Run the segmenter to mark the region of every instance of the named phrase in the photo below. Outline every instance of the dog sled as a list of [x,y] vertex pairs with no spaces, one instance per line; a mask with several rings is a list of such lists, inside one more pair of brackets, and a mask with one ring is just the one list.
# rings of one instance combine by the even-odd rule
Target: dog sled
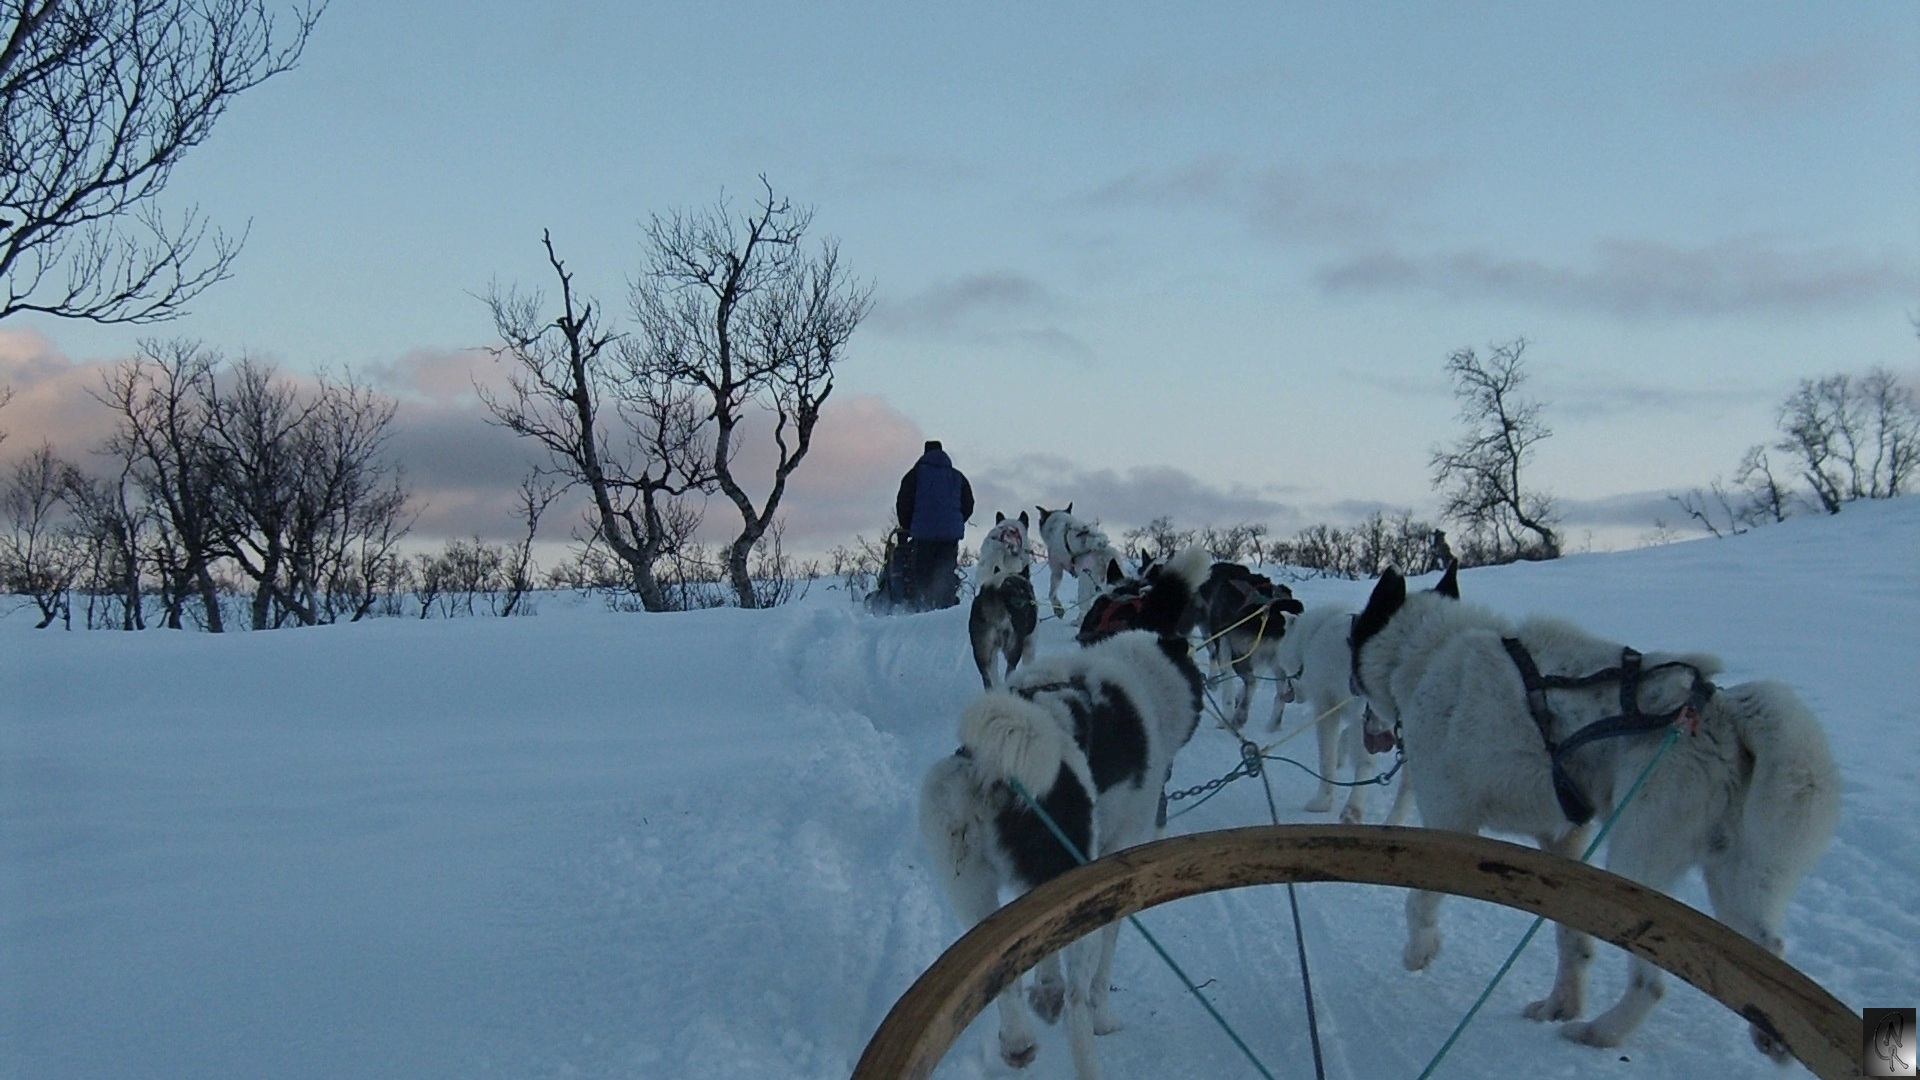
[[865,598],[866,609],[872,614],[883,615],[910,610],[908,589],[912,571],[910,549],[904,529],[896,528],[889,536],[884,549],[882,567],[877,577],[874,591]]
[[1128,849],[1074,868],[1010,902],[962,936],[899,998],[865,1048],[851,1080],[917,1080],[929,1075],[970,1022],[1006,987],[1042,959],[1112,922],[1173,900],[1242,886],[1323,881],[1366,883],[1444,892],[1527,911],[1600,937],[1691,983],[1754,1025],[1765,1027],[1818,1077],[1859,1077],[1862,1016],[1784,960],[1710,917],[1678,900],[1601,869],[1506,841],[1422,828],[1358,825],[1276,825],[1247,827],[1173,837]]

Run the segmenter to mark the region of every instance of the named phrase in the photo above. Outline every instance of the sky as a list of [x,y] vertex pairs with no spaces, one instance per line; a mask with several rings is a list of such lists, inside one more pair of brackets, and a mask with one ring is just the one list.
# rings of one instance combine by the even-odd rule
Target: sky
[[649,215],[754,199],[762,178],[814,212],[813,235],[837,239],[844,266],[873,287],[874,308],[848,349],[818,439],[788,498],[789,543],[812,548],[883,531],[894,487],[926,438],[940,438],[991,510],[1067,503],[1116,530],[1168,513],[1181,523],[1265,521],[1279,534],[1384,508],[1435,514],[1429,455],[1460,430],[1443,365],[1451,351],[1526,337],[1530,393],[1552,433],[1531,464],[1531,484],[1559,497],[1571,546],[1628,544],[1680,516],[1664,497],[1729,473],[1800,379],[1881,365],[1920,382],[1920,8],[1912,4],[1250,5],[1197,12],[1128,5],[820,6],[475,3],[461,6],[335,0],[296,69],[244,95],[176,172],[161,205],[198,208],[247,242],[234,274],[165,327],[102,327],[21,316],[0,323],[0,375],[20,396],[3,415],[11,455],[47,436],[82,444],[99,418],[83,389],[146,336],[183,336],[299,371],[365,372],[403,404],[394,445],[421,500],[421,535],[507,535],[526,450],[483,422],[471,386],[500,377],[484,295],[493,286],[551,290],[541,232],[618,327]]

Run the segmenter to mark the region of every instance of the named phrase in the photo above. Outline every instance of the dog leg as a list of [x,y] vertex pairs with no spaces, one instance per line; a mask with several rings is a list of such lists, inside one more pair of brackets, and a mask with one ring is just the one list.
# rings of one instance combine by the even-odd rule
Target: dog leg
[[[1441,941],[1437,921],[1438,909],[1444,894],[1413,889],[1407,897],[1408,940],[1403,955],[1404,966],[1409,970],[1422,970],[1441,952]],[[1481,821],[1469,813],[1460,812],[1456,807],[1450,806],[1443,809],[1436,808],[1435,816],[1425,823],[1430,827],[1443,829],[1469,836],[1478,835]]]
[[972,642],[974,659],[985,689],[990,690],[996,686],[994,655],[994,645],[988,640],[977,638]]
[[[1784,954],[1784,944],[1779,928],[1792,878],[1769,866],[1753,867],[1754,852],[1742,852],[1741,843],[1737,840],[1730,851],[1710,855],[1703,868],[1709,898],[1715,917],[1777,956]],[[1750,1025],[1750,1036],[1756,1048],[1776,1061],[1785,1061],[1789,1051],[1773,1034],[1755,1025]]]
[[1090,997],[1098,945],[1093,936],[1089,935],[1065,947],[1067,984],[1066,1027],[1074,1064],[1076,1080],[1098,1080],[1099,1070],[1095,1049]]
[[1393,805],[1384,824],[1397,826],[1406,824],[1410,819],[1413,806],[1413,787],[1409,772],[1403,767],[1398,776],[1398,785]]
[[[983,858],[973,857],[961,862],[944,882],[951,903],[963,926],[971,928],[999,909],[997,878]],[[997,997],[1000,1023],[998,1037],[1000,1057],[1011,1067],[1022,1068],[1032,1063],[1037,1053],[1037,1042],[1028,1009],[1021,996],[1020,981],[1015,979]]]
[[1565,1025],[1560,1033],[1569,1040],[1598,1047],[1617,1047],[1638,1027],[1664,994],[1665,976],[1661,969],[1637,956],[1631,956],[1627,990],[1616,1004],[1591,1022],[1577,1021]]
[[1034,969],[1034,978],[1027,994],[1028,1005],[1041,1020],[1048,1024],[1056,1024],[1061,1014],[1065,999],[1065,983],[1062,976],[1060,955],[1056,953],[1045,957]]
[[1120,924],[1114,921],[1101,928],[1098,956],[1089,993],[1093,1034],[1106,1035],[1122,1029],[1123,1024],[1113,1012],[1109,1003],[1112,965]]
[[1352,763],[1352,779],[1354,786],[1350,787],[1347,800],[1339,819],[1348,824],[1359,824],[1365,821],[1369,790],[1378,773],[1373,754],[1366,751],[1362,723],[1338,723],[1338,729],[1346,741],[1347,756]]
[[[1558,965],[1554,985],[1548,997],[1527,1006],[1523,1014],[1531,1019],[1545,1021],[1572,1020],[1583,1011],[1585,974],[1595,952],[1591,935],[1564,925],[1557,925]],[[1591,831],[1591,826],[1570,827],[1558,835],[1542,835],[1537,838],[1542,849],[1566,858],[1577,858]]]
[[1048,593],[1048,598],[1056,618],[1064,618],[1066,611],[1065,607],[1058,597],[1058,592],[1064,573],[1060,560],[1052,558],[1050,553],[1049,560],[1050,579]]
[[1237,734],[1243,730],[1248,720],[1254,683],[1254,674],[1249,662],[1242,660],[1234,664],[1234,670],[1240,681],[1240,690],[1230,725],[1232,730]]
[[1437,913],[1443,893],[1415,890],[1409,893],[1406,903],[1408,926],[1408,940],[1403,955],[1403,964],[1408,970],[1417,971],[1426,968],[1441,950],[1441,940],[1437,925]]
[[1318,789],[1303,808],[1306,812],[1321,813],[1331,811],[1336,793],[1331,779],[1337,773],[1338,741],[1342,716],[1337,712],[1330,712],[1329,703],[1317,700],[1313,703],[1322,713],[1316,722],[1321,782]]

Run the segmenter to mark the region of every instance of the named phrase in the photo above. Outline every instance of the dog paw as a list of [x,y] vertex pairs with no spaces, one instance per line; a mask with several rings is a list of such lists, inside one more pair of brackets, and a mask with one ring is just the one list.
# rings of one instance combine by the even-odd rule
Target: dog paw
[[1757,1026],[1750,1025],[1750,1036],[1756,1048],[1777,1063],[1783,1063],[1787,1061],[1790,1052],[1786,1045],[1770,1034]]
[[1054,601],[1051,605],[1055,618],[1064,618],[1066,614],[1066,609],[1065,605],[1058,601]]
[[1347,824],[1363,824],[1365,819],[1365,807],[1350,803],[1343,807],[1340,816],[1340,822]]
[[1098,1036],[1102,1036],[1123,1030],[1124,1024],[1110,1012],[1100,1010],[1093,1013],[1091,1026],[1094,1034]]
[[1317,794],[1304,805],[1303,811],[1313,813],[1321,813],[1331,810],[1333,803],[1333,796],[1329,793]]
[[1052,1024],[1057,1022],[1063,1010],[1065,995],[1065,987],[1061,982],[1040,980],[1032,984],[1027,990],[1027,1001],[1029,1006],[1036,1015],[1046,1023]]
[[1581,1021],[1573,1021],[1564,1025],[1560,1030],[1562,1037],[1570,1041],[1590,1046],[1603,1048],[1614,1047],[1620,1045],[1621,1039],[1605,1031],[1596,1023]]
[[1003,1061],[1012,1068],[1021,1069],[1031,1065],[1037,1056],[1037,1042],[1030,1035],[1021,1039],[1009,1040],[1003,1032],[1000,1042],[1000,1054]]
[[1436,958],[1442,948],[1438,932],[1412,934],[1403,953],[1403,963],[1407,970],[1414,971],[1423,970]]
[[[1531,1003],[1522,1012],[1529,1019],[1539,1021],[1568,1021],[1576,1018],[1580,1011],[1579,1003],[1565,1000],[1556,994],[1545,999]],[[1583,1033],[1592,1027],[1588,1024],[1570,1025],[1563,1033],[1567,1038],[1595,1045],[1612,1045],[1608,1043],[1593,1042],[1583,1035],[1574,1034],[1572,1029],[1577,1026]]]

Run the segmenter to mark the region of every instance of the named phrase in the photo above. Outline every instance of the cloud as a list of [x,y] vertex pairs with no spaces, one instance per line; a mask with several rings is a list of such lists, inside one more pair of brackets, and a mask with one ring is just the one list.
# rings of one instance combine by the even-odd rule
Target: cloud
[[1686,418],[1716,415],[1730,408],[1774,404],[1781,393],[1778,389],[1721,378],[1711,385],[1693,386],[1629,379],[1589,370],[1566,372],[1544,367],[1542,383],[1544,404],[1552,414],[1585,421],[1628,415],[1668,414]]
[[1043,284],[1014,271],[996,271],[966,276],[937,284],[915,295],[900,299],[878,298],[871,318],[877,327],[896,332],[950,332],[979,318],[1003,318],[1013,315],[1045,315],[1057,312],[1062,305]]
[[1097,360],[1096,351],[1058,323],[1058,317],[1067,311],[1068,304],[1046,285],[1016,271],[993,271],[944,281],[907,298],[878,297],[869,323],[879,332],[901,337],[924,337],[956,341],[991,349],[1022,347],[1028,352],[1065,358],[1082,364]]
[[482,348],[450,349],[416,348],[393,360],[373,362],[363,372],[374,387],[397,398],[445,406],[470,406],[479,404],[475,386],[497,393],[505,389],[509,366]]
[[1587,266],[1555,265],[1538,260],[1497,256],[1481,250],[1417,257],[1382,249],[1329,265],[1317,273],[1317,282],[1325,293],[1431,293],[1450,300],[1492,299],[1606,313],[1625,318],[1711,317],[1754,314],[1794,314],[1910,299],[1920,288],[1920,267],[1893,251],[1877,255],[1834,247],[1788,251],[1754,237],[1686,248],[1642,240],[1615,240],[1598,244]]
[[1758,118],[1777,117],[1783,113],[1827,105],[1852,93],[1871,93],[1885,85],[1893,59],[1883,47],[1857,48],[1828,47],[1790,51],[1696,80],[1694,90],[1705,103],[1734,110]]
[[976,520],[990,520],[995,509],[1011,513],[1041,505],[1057,509],[1073,501],[1076,515],[1099,520],[1116,539],[1126,529],[1144,525],[1166,515],[1181,527],[1263,521],[1279,534],[1291,534],[1307,521],[1298,506],[1276,499],[1277,490],[1235,485],[1223,488],[1169,466],[1137,466],[1122,470],[1086,467],[1054,455],[1028,455],[1006,462],[989,464],[969,472],[977,497]]
[[1664,491],[1642,491],[1584,500],[1556,498],[1554,504],[1564,530],[1637,528],[1650,531],[1658,519],[1673,523],[1685,516],[1672,501],[1671,496],[1679,493]]
[[[791,478],[781,506],[785,530],[783,545],[790,552],[818,552],[850,540],[856,533],[874,539],[885,537],[900,480],[922,453],[924,437],[919,427],[879,395],[834,395],[824,406],[806,458]],[[751,425],[739,468],[745,483],[762,491],[772,483],[772,457],[762,422]],[[706,532],[715,540],[730,539],[738,530],[739,518],[731,505],[720,499],[709,506]]]
[[0,410],[0,429],[7,437],[0,454],[10,460],[47,444],[62,458],[79,466],[89,463],[94,449],[112,433],[113,414],[89,393],[101,389],[103,377],[110,364],[101,361],[75,362],[58,350],[49,339],[35,332],[0,329],[0,387],[12,388],[12,401]]
[[1408,224],[1407,208],[1419,204],[1444,170],[1440,162],[1425,160],[1376,162],[1334,161],[1313,169],[1249,166],[1227,156],[1209,156],[1171,169],[1137,170],[1096,187],[1085,199],[1096,205],[1142,205],[1158,208],[1205,208],[1230,213],[1258,235],[1285,242],[1340,245],[1374,241],[1394,230],[1404,231]]

